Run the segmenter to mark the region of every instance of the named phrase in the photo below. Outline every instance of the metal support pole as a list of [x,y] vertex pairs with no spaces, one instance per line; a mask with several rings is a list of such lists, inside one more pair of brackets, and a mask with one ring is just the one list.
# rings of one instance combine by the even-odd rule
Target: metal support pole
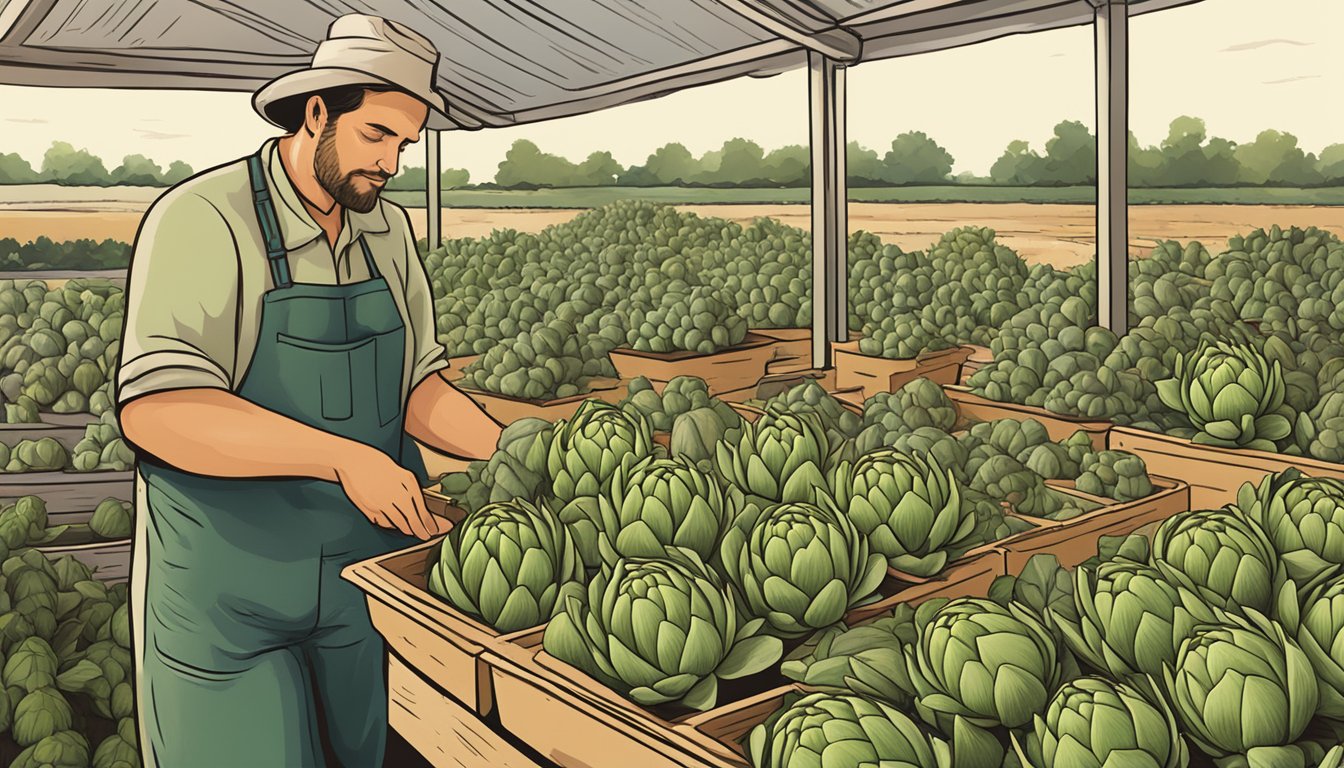
[[441,182],[440,130],[428,129],[426,133],[426,209],[428,249],[432,251],[442,243],[441,229],[442,208],[441,201]]
[[1097,145],[1098,149],[1096,222],[1098,301],[1098,323],[1121,336],[1128,331],[1128,111],[1128,0],[1093,0],[1097,4],[1095,19]]
[[809,52],[810,78],[809,82],[811,123],[810,137],[812,184],[811,196],[812,218],[813,280],[812,313],[812,362],[814,369],[831,367],[831,342],[847,340],[848,313],[847,302],[847,217],[845,95],[845,68],[820,53]]

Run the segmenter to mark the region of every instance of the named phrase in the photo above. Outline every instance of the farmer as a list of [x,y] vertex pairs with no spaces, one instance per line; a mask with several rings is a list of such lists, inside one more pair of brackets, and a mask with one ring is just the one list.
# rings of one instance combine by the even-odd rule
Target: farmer
[[487,458],[496,446],[501,426],[442,377],[446,353],[437,341],[431,291],[405,210],[379,197],[407,145],[417,142],[431,111],[445,112],[445,101],[434,88],[438,51],[412,30],[379,18],[350,14],[335,21],[306,69],[277,78],[254,94],[254,108],[286,134],[266,141],[256,154],[197,175],[164,194],[148,210],[134,247],[117,390],[121,429],[140,457],[132,592],[142,750],[150,768],[296,768],[324,765],[376,768],[382,761],[388,722],[384,645],[371,624],[363,593],[340,577],[344,566],[442,534],[445,524],[426,511],[421,489],[429,480],[413,438],[437,451],[465,458]]

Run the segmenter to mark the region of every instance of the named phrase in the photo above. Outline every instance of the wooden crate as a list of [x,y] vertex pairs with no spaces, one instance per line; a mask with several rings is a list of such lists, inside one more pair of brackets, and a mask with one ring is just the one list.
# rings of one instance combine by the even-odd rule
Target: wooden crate
[[973,393],[969,388],[962,386],[945,386],[944,391],[957,407],[962,419],[982,421],[990,421],[1000,419],[1035,420],[1043,424],[1052,441],[1063,441],[1079,430],[1086,432],[1091,439],[1095,449],[1102,450],[1107,446],[1107,436],[1113,425],[1107,421],[1085,419],[1052,413],[1041,408],[1013,403],[998,402]]
[[460,612],[425,588],[431,561],[441,541],[440,537],[412,547],[352,564],[343,570],[342,576],[366,592],[371,620],[375,628],[384,637],[390,652],[395,653],[420,674],[460,702],[469,710],[484,715],[492,710],[489,673],[480,657],[485,650],[499,643],[502,636],[490,627]]
[[735,391],[754,386],[766,373],[766,367],[774,352],[774,340],[750,331],[740,344],[707,355],[690,352],[660,353],[644,352],[626,348],[613,350],[608,354],[621,379],[632,379],[642,375],[653,382],[665,382],[682,375],[696,376],[704,380],[711,395]]
[[388,655],[389,724],[435,768],[542,768],[542,764],[527,756],[505,736],[497,732],[477,715],[415,672],[405,661],[394,653]]
[[39,423],[0,424],[0,441],[11,447],[24,440],[39,440],[45,438],[53,438],[69,451],[73,452],[77,444],[85,437],[87,426],[98,422],[98,418],[87,413],[67,414],[39,413]]
[[753,729],[767,720],[777,711],[783,707],[786,698],[794,694],[806,694],[811,689],[798,683],[792,683],[724,707],[716,709],[688,719],[678,727],[691,729],[712,739],[731,752],[737,761],[733,764],[745,768],[751,765],[749,756],[743,742]]
[[993,362],[994,358],[992,351],[987,347],[979,345],[964,345],[971,351],[961,370],[960,385],[966,385],[974,374],[983,367]]
[[1183,482],[1163,477],[1149,475],[1155,493],[1136,501],[1120,502],[1079,492],[1070,482],[1049,481],[1048,485],[1058,491],[1103,506],[1093,511],[1065,521],[1034,520],[1038,527],[1013,535],[994,544],[1005,553],[1007,573],[1019,573],[1030,558],[1036,554],[1046,553],[1055,555],[1063,567],[1073,567],[1096,554],[1098,540],[1103,536],[1115,536],[1128,534],[1150,523],[1158,523],[1190,507],[1190,486]]
[[906,581],[889,576],[879,591],[884,596],[879,600],[853,609],[846,614],[844,621],[849,626],[860,624],[887,612],[900,603],[918,604],[937,597],[955,597],[986,594],[994,579],[1007,573],[1005,554],[995,542],[978,548],[949,564],[936,578]]
[[1234,501],[1241,486],[1248,482],[1257,484],[1267,475],[1295,467],[1307,475],[1344,479],[1344,465],[1309,458],[1288,456],[1269,452],[1198,445],[1189,440],[1131,428],[1116,426],[1110,432],[1108,444],[1111,449],[1128,451],[1142,457],[1150,473],[1181,480],[1190,486],[1190,506],[1195,509],[1218,508]]
[[94,570],[95,579],[110,583],[123,582],[129,580],[132,554],[132,540],[129,538],[105,541],[80,541],[76,543],[61,543],[59,538],[56,543],[34,547],[53,561],[69,555]]
[[123,500],[134,500],[134,471],[99,471],[95,472],[47,472],[0,474],[0,501],[8,502],[30,495],[42,497],[49,513],[90,512],[102,501],[108,498]]
[[812,328],[784,328],[782,329],[752,329],[753,333],[771,339],[773,343],[773,355],[767,363],[766,374],[780,374],[795,373],[812,369]]
[[880,392],[894,392],[916,378],[926,378],[940,385],[954,385],[959,383],[961,367],[971,353],[965,346],[924,353],[913,359],[897,360],[862,354],[859,350],[859,340],[833,344],[833,359],[836,372],[836,389],[841,390],[860,389],[865,399]]
[[491,672],[495,710],[500,726],[560,768],[590,768],[594,766],[626,766],[644,768],[738,768],[740,761],[729,749],[693,729],[676,727],[684,718],[669,721],[632,702],[573,667],[550,656],[541,649],[542,631],[519,634],[486,653],[484,659]]
[[524,418],[533,417],[551,421],[572,417],[585,400],[596,399],[615,404],[625,398],[627,391],[626,383],[612,379],[597,379],[590,383],[595,387],[591,391],[569,397],[545,401],[528,400],[462,387],[462,391],[483,407],[489,415],[506,425]]

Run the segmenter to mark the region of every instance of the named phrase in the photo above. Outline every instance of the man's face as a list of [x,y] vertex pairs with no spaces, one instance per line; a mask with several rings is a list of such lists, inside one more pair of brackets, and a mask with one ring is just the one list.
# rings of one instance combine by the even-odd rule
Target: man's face
[[417,141],[427,118],[428,107],[417,99],[401,92],[366,92],[364,100],[359,108],[326,122],[316,149],[315,168],[317,179],[340,205],[361,213],[372,211],[385,184],[398,171],[400,154],[406,146]]

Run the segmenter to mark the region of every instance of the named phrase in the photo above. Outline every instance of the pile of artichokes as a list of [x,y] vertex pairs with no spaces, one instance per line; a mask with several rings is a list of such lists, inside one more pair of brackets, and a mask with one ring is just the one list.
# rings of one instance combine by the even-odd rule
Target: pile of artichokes
[[1045,768],[1121,766],[1251,768],[1338,768],[1344,761],[1344,547],[1344,483],[1308,477],[1290,469],[1243,487],[1236,503],[1219,510],[1195,510],[1166,519],[1150,536],[1103,537],[1097,556],[1069,572],[1050,555],[1035,556],[1020,576],[999,577],[986,598],[937,599],[898,609],[865,625],[823,631],[789,654],[780,669],[812,693],[790,700],[743,741],[758,768],[788,764],[836,766],[895,765],[984,768]]

